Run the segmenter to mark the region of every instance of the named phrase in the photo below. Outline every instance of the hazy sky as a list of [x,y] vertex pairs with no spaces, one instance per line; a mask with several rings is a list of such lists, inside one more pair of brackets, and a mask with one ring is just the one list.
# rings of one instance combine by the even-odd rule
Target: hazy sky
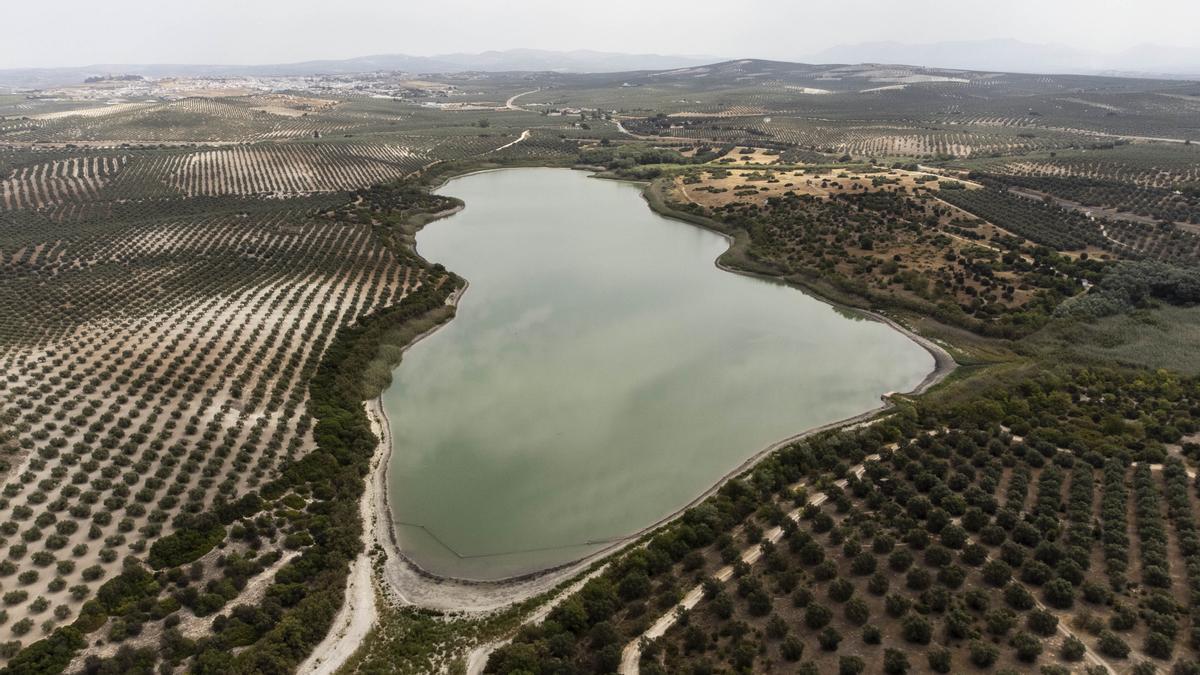
[[1184,46],[1200,45],[1200,2],[1185,0],[1003,0],[813,2],[802,0],[602,0],[594,3],[561,0],[167,0],[59,0],[55,2],[5,2],[0,11],[0,67],[84,65],[101,63],[272,63],[386,53],[431,54],[522,47],[798,59],[833,45],[882,40],[913,42],[1005,37],[1112,52],[1144,42]]

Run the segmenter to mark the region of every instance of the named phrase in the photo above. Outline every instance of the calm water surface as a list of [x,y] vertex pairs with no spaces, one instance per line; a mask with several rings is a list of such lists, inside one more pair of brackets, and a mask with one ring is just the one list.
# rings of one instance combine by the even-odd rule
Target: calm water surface
[[454,320],[407,352],[382,400],[390,417],[395,446],[389,472],[392,515],[404,552],[425,569],[443,575],[480,579],[507,577],[574,560],[602,546],[598,542],[632,533],[684,505],[754,453],[781,438],[876,407],[882,393],[913,389],[934,366],[928,352],[885,325],[842,312],[791,288],[717,270],[712,262],[728,245],[722,237],[698,227],[665,219],[649,210],[636,187],[565,169],[510,169],[452,179],[440,192],[465,199],[468,208],[418,234],[418,251],[471,281]]

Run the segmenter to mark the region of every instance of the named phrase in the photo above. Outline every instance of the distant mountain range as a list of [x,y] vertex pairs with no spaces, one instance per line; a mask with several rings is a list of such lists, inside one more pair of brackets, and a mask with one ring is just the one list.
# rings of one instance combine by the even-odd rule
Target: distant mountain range
[[563,51],[515,49],[502,51],[489,51],[476,54],[457,53],[426,57],[400,54],[377,55],[338,60],[321,60],[283,64],[251,65],[152,64],[100,64],[78,67],[10,69],[0,71],[0,85],[21,88],[41,88],[82,83],[87,77],[134,74],[152,78],[209,76],[213,77],[333,75],[381,71],[397,71],[413,73],[450,73],[471,71],[492,72],[523,71],[550,71],[584,73],[660,70],[695,66],[720,61],[723,57],[616,53],[585,50]]
[[837,46],[809,55],[807,59],[820,63],[895,63],[947,68],[1029,73],[1064,73],[1092,75],[1200,77],[1200,48],[1140,45],[1115,53],[1104,53],[1082,50],[1062,45],[1029,43],[1010,39],[955,41],[920,44],[908,44],[896,42],[873,42]]
[[[81,67],[37,68],[0,70],[0,87],[23,88],[44,88],[83,83],[88,77],[112,75],[141,75],[149,78],[210,76],[215,77],[260,76],[342,75],[380,71],[396,71],[417,74],[433,73],[535,71],[595,73],[666,70],[702,66],[723,61],[725,57],[618,53],[586,50],[564,51],[516,49],[473,54],[459,53],[430,56],[387,54],[336,60],[318,60],[295,63],[254,65],[144,64],[101,64]],[[833,47],[807,56],[806,61],[819,64],[900,64],[936,68],[1031,73],[1164,77],[1200,79],[1200,48],[1144,45],[1110,55],[1059,45],[1036,44],[1007,39],[909,44],[894,42],[873,42]]]

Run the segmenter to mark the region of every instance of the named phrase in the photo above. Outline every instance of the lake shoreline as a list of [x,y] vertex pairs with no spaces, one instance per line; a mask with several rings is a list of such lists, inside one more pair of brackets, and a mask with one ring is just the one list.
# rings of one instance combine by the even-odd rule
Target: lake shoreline
[[[308,658],[297,672],[322,675],[335,672],[353,657],[377,620],[377,593],[390,603],[461,615],[485,616],[558,590],[599,572],[607,558],[632,545],[640,544],[653,532],[670,523],[781,448],[820,433],[865,424],[896,406],[886,395],[881,405],[853,416],[805,430],[772,443],[741,462],[689,502],[638,531],[574,561],[517,576],[495,580],[473,580],[441,576],[424,569],[403,553],[396,536],[388,493],[389,466],[395,448],[381,394],[362,403],[378,442],[359,507],[364,529],[364,550],[351,564],[344,603],[320,648],[321,659]],[[830,306],[848,309],[883,323],[920,345],[934,357],[935,367],[908,395],[920,395],[946,378],[957,365],[945,349],[891,319],[871,311],[835,303],[809,288],[801,288],[777,277],[740,269],[721,263],[721,259],[735,244],[735,238],[725,232],[659,208],[643,193],[648,208],[662,216],[721,234],[730,245],[712,263],[721,271],[780,282]],[[440,176],[434,190],[456,178],[505,168],[468,169],[459,174]],[[401,354],[453,321],[453,317],[415,337],[402,349]],[[456,307],[470,284],[464,279],[464,285],[446,301]],[[460,212],[466,205],[460,205],[441,213],[421,226]],[[472,654],[485,660],[487,654]]]
[[[493,611],[530,598],[545,592],[676,519],[686,511],[707,499],[731,479],[746,472],[775,451],[812,435],[864,422],[892,408],[894,404],[885,398],[881,405],[855,415],[801,431],[767,445],[724,474],[704,491],[685,504],[646,526],[601,549],[564,564],[500,579],[475,579],[443,576],[424,569],[400,550],[387,495],[389,465],[394,448],[387,428],[388,419],[381,395],[365,403],[381,440],[368,492],[374,507],[369,527],[371,541],[387,553],[381,572],[388,594],[402,603],[442,611],[475,613]],[[934,368],[915,388],[902,394],[919,395],[945,378],[957,365],[944,349],[889,318],[867,310],[840,305],[811,291],[788,284],[794,289],[831,306],[848,309],[896,330],[926,350],[934,358]],[[714,266],[725,272],[782,282],[778,278],[732,267],[720,261],[728,249],[714,260]],[[660,215],[720,234],[733,247],[734,239],[728,233],[665,213],[647,204]],[[489,168],[441,178],[439,188],[453,179],[479,173],[500,170]],[[442,327],[448,322],[434,327],[407,345],[405,350]],[[451,299],[456,305],[466,287]],[[386,513],[386,523],[379,518]]]
[[671,208],[660,198],[654,198],[651,192],[653,185],[649,182],[604,176],[605,179],[627,182],[643,186],[642,197],[651,210],[663,217],[707,230],[724,237],[730,246],[713,261],[717,268],[730,273],[778,283],[788,286],[832,307],[861,315],[866,318],[889,326],[926,350],[934,359],[935,367],[917,387],[907,392],[896,392],[903,395],[916,396],[924,393],[947,377],[958,365],[948,351],[932,340],[917,333],[897,321],[874,310],[852,305],[829,298],[817,288],[779,275],[756,271],[727,264],[721,260],[737,245],[737,238],[718,226],[708,218],[679,212]]

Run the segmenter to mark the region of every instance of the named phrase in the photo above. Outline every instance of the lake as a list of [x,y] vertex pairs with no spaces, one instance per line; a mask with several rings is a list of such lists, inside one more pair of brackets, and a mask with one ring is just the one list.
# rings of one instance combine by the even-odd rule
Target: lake
[[426,227],[416,237],[419,254],[465,277],[470,283],[454,320],[408,350],[383,398],[394,441],[387,478],[392,515],[402,551],[425,570],[443,576],[488,580],[523,574],[576,560],[679,509],[757,452],[783,438],[878,407],[882,393],[913,390],[934,367],[933,357],[922,347],[885,324],[836,308],[785,285],[719,270],[713,263],[729,244],[718,234],[652,213],[635,185],[598,179],[570,169],[508,169],[456,177],[438,191],[465,200],[465,210]]

